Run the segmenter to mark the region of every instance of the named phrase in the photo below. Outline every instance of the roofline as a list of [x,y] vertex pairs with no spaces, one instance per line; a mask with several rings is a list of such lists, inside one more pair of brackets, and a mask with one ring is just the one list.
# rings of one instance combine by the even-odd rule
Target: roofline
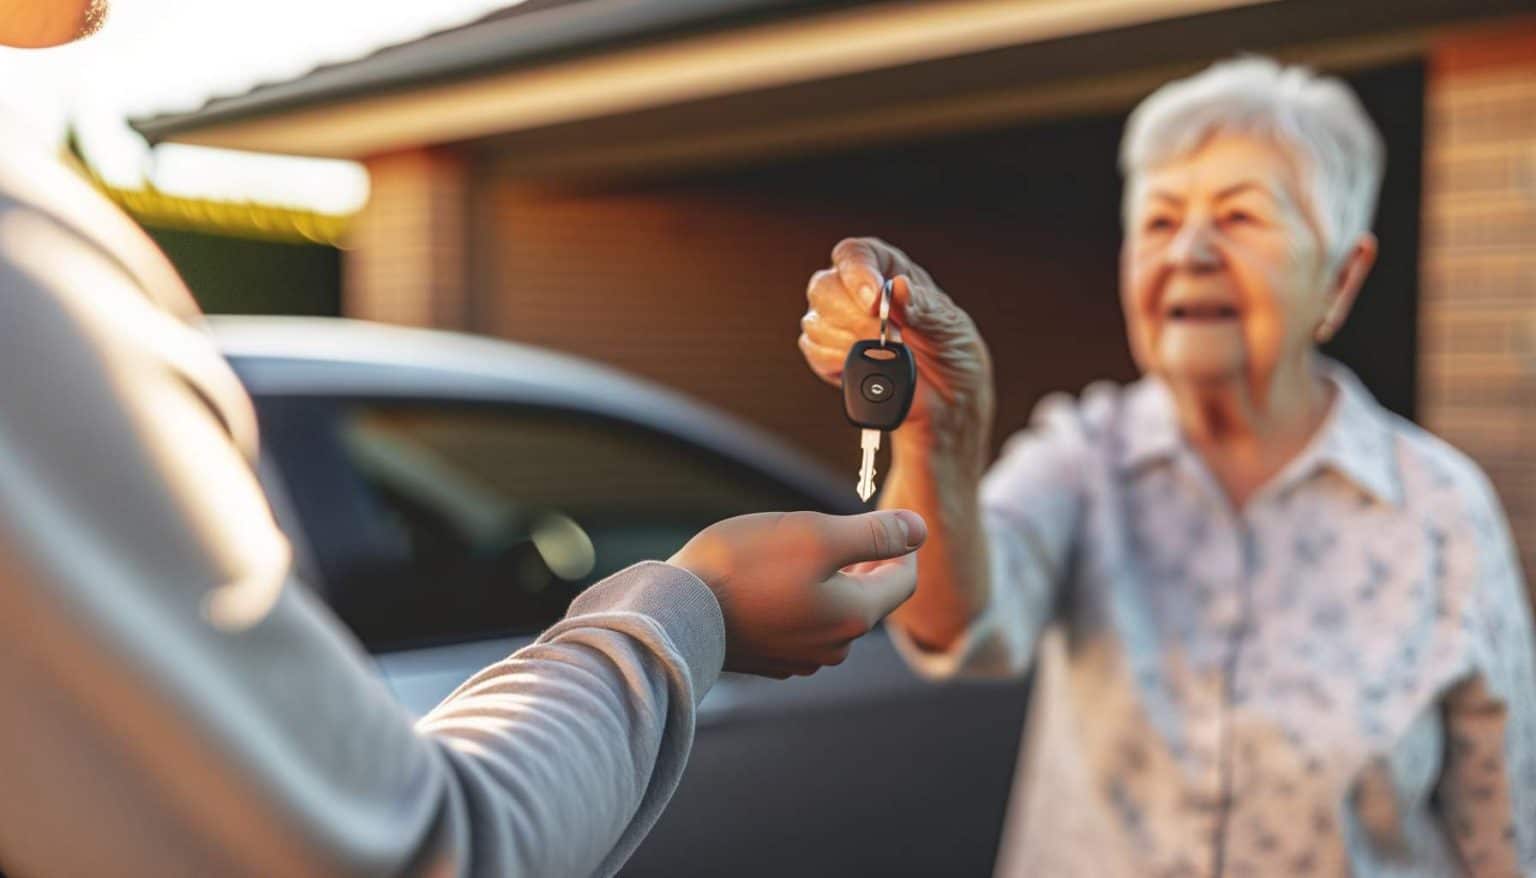
[[587,54],[657,38],[675,38],[801,12],[814,5],[823,8],[873,2],[869,0],[583,0],[467,24],[377,50],[362,58],[318,67],[292,80],[259,85],[243,94],[210,98],[202,107],[188,112],[166,113],[132,121],[133,127],[154,143],[188,132],[319,104],[465,78],[476,74],[549,61],[574,54]]
[[[1279,0],[1078,0],[1072,4],[1023,3],[1012,0],[951,0],[943,3],[843,4],[831,11],[754,24],[675,35],[686,22],[719,21],[724,14],[804,7],[798,0],[589,0],[467,27],[236,97],[216,100],[195,112],[136,120],[133,126],[151,140],[355,159],[424,143],[457,142],[669,105],[798,84],[1245,7],[1273,4]],[[674,29],[663,42],[654,39],[669,21]],[[612,45],[644,36],[653,40],[620,47]],[[347,103],[344,121],[332,110],[341,102]]]

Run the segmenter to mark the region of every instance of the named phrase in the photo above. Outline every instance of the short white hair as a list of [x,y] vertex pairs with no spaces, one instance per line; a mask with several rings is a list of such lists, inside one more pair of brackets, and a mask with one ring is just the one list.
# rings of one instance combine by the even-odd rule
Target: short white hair
[[1120,168],[1125,180],[1123,215],[1129,226],[1132,194],[1140,174],[1163,163],[1188,157],[1219,134],[1249,135],[1271,142],[1294,159],[1303,191],[1298,193],[1317,222],[1331,260],[1337,263],[1370,228],[1384,171],[1385,151],[1381,136],[1351,89],[1338,78],[1318,75],[1301,66],[1283,66],[1267,57],[1247,56],[1217,63],[1198,74],[1166,84],[1142,101],[1131,114],[1121,143]]

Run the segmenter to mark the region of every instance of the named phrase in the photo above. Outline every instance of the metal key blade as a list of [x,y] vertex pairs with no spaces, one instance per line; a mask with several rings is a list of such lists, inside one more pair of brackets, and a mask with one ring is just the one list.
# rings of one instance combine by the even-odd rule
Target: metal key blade
[[857,487],[857,493],[862,501],[867,502],[875,492],[875,459],[881,443],[882,432],[878,430],[864,429],[861,433],[861,445],[862,451],[859,481]]

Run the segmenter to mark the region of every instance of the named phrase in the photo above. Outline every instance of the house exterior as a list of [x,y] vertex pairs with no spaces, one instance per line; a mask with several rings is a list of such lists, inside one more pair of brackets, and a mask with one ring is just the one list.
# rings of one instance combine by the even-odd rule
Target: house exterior
[[1113,153],[1125,112],[1157,84],[1243,50],[1307,63],[1349,77],[1387,136],[1390,168],[1377,225],[1383,257],[1334,353],[1356,368],[1382,400],[1472,454],[1493,477],[1522,546],[1528,579],[1536,581],[1536,426],[1536,3],[1501,0],[1258,2],[1251,0],[1074,0],[1070,2],[812,2],[776,0],[530,0],[476,22],[183,113],[136,122],[149,139],[362,160],[372,175],[372,200],[349,228],[342,310],[356,317],[474,330],[573,351],[673,385],[768,427],[849,472],[851,491],[858,447],[835,395],[805,371],[794,344],[806,280],[841,236],[877,233],[910,251],[974,315],[996,352],[1000,390],[998,441],[1023,424],[1039,395],[1134,374],[1122,335],[1115,279],[1119,185]]

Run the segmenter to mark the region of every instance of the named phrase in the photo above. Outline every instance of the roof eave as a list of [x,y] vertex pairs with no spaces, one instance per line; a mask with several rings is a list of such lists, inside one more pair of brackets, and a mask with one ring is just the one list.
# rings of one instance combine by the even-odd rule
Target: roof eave
[[[130,121],[133,127],[153,144],[254,118],[264,118],[306,108],[470,78],[491,71],[503,71],[660,39],[671,39],[803,11],[811,0],[585,0],[474,24],[383,49],[357,60],[323,66],[292,80],[261,85],[244,94],[216,97],[193,111],[160,114]],[[832,6],[857,5],[857,0],[833,0]]]
[[1389,7],[1370,2],[1276,2],[1272,0],[1092,0],[1071,4],[957,0],[940,4],[858,5],[821,13],[481,72],[468,79],[412,80],[408,87],[353,93],[279,111],[247,105],[140,128],[158,139],[230,148],[357,159],[426,144],[485,143],[540,163],[567,162],[588,154],[641,151],[655,153],[713,143],[728,151],[841,138],[879,137],[1127,105],[1155,82],[1238,50],[1268,51],[1329,68],[1422,54],[1432,29],[1447,23],[1527,10],[1531,0],[1400,0]]

